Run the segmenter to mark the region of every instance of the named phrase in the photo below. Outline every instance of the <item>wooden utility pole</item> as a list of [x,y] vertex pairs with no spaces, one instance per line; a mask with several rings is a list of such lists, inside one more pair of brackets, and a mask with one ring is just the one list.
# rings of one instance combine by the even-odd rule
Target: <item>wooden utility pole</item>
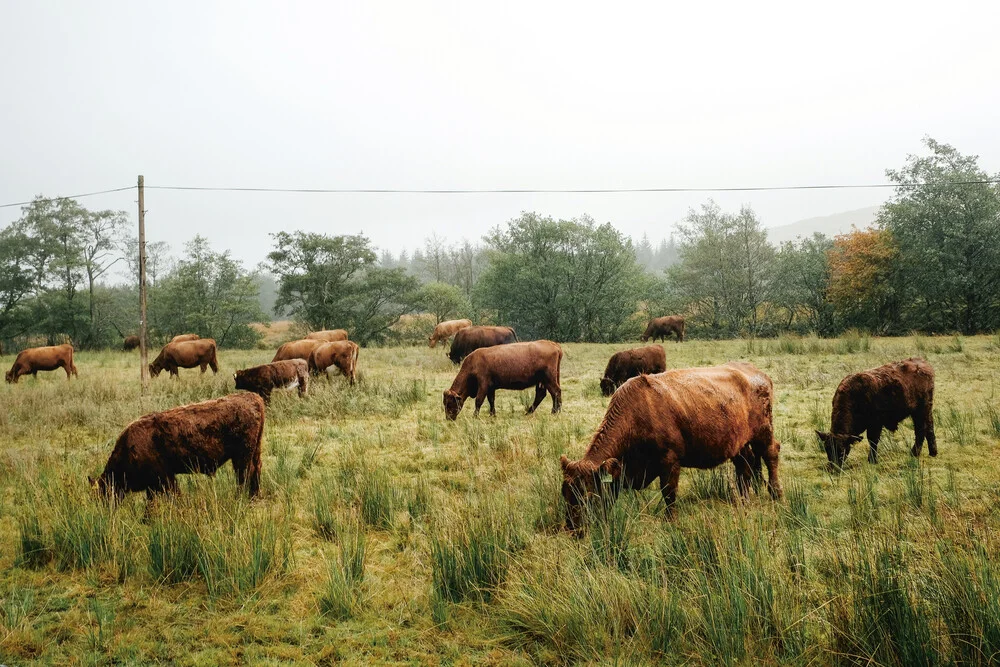
[[138,175],[138,232],[139,254],[139,288],[140,310],[140,326],[139,330],[141,366],[140,370],[142,393],[145,394],[148,388],[149,377],[148,372],[147,325],[146,286],[146,256],[144,194],[144,176]]

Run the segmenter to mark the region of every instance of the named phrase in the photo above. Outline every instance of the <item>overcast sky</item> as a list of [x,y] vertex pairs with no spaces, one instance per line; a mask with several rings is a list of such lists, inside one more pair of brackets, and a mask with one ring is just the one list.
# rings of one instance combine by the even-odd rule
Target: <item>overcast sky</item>
[[[883,182],[886,167],[899,167],[927,134],[980,157],[989,172],[1000,172],[1000,2],[844,2],[456,3],[404,2],[3,2],[0,26],[0,203],[127,186],[142,172],[148,185],[316,188],[565,188],[708,187]],[[564,218],[587,213],[634,236],[664,237],[685,212],[713,195],[694,193],[582,195],[389,195],[214,193],[146,190],[148,238],[170,242],[175,252],[198,232],[252,265],[264,257],[274,231],[302,229],[333,234],[365,232],[380,248],[414,248],[432,231],[451,240],[474,239],[525,209]],[[749,202],[769,227],[876,204],[887,194],[876,190],[714,194],[727,209]],[[86,207],[127,209],[135,217],[134,191],[80,200]],[[19,208],[0,209],[0,226],[20,216]]]

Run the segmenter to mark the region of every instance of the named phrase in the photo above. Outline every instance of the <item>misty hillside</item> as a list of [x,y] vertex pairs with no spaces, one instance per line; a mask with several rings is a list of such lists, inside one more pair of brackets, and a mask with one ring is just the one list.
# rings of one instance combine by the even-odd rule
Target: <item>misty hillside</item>
[[775,245],[794,240],[798,237],[808,237],[817,232],[830,237],[850,231],[852,226],[862,229],[872,224],[876,217],[879,207],[873,206],[826,216],[805,219],[790,224],[774,227],[767,229],[769,240]]

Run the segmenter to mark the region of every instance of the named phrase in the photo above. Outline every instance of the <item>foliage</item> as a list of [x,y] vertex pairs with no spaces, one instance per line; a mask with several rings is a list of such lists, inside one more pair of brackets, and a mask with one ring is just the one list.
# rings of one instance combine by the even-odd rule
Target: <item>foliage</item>
[[441,282],[432,282],[422,286],[418,298],[423,308],[434,316],[436,323],[457,317],[466,313],[470,310],[470,304],[459,287]]
[[911,327],[932,331],[959,331],[967,334],[991,331],[1000,325],[1000,215],[1000,184],[984,182],[991,178],[978,164],[978,157],[962,155],[952,146],[928,138],[924,140],[929,155],[909,155],[903,169],[886,171],[889,178],[899,185],[893,199],[881,210],[879,225],[891,234],[898,251],[898,272]]
[[897,286],[898,250],[890,233],[875,229],[865,229],[837,236],[828,254],[831,278],[828,296],[837,309],[846,325],[882,333],[898,328],[899,300]]
[[690,210],[680,229],[680,263],[667,269],[671,289],[694,314],[693,321],[707,327],[713,336],[742,333],[753,337],[761,334],[774,289],[773,268],[776,254],[755,212],[745,205],[738,214],[727,213],[711,201],[702,206],[700,211]]
[[490,264],[477,285],[475,300],[481,307],[496,314],[497,321],[514,326],[522,339],[547,338],[559,341],[619,341],[628,328],[629,319],[651,283],[637,261],[630,241],[610,224],[597,225],[587,216],[572,220],[557,220],[532,213],[525,213],[505,226],[496,228],[486,239],[490,249]]
[[416,310],[418,281],[402,269],[379,267],[376,262],[376,253],[369,240],[362,235],[329,236],[303,232],[273,234],[275,248],[268,256],[270,270],[278,279],[278,292],[274,310],[286,309],[297,319],[313,329],[346,328],[351,332],[351,337],[362,345],[385,340],[390,334],[390,328],[402,315]]
[[775,259],[775,304],[784,308],[787,315],[786,328],[793,329],[797,320],[801,321],[803,331],[813,331],[825,336],[833,335],[835,329],[833,304],[828,299],[830,276],[828,254],[834,242],[822,234],[816,233],[810,238],[800,239],[796,242],[789,241],[782,245]]
[[241,263],[229,257],[229,251],[221,252],[213,251],[208,241],[199,235],[185,246],[185,256],[177,262],[176,269],[159,285],[154,303],[157,321],[167,323],[165,334],[196,333],[204,337],[214,338],[220,347],[254,347],[261,335],[249,325],[267,318],[260,310],[258,299],[259,288],[256,274],[245,272]]

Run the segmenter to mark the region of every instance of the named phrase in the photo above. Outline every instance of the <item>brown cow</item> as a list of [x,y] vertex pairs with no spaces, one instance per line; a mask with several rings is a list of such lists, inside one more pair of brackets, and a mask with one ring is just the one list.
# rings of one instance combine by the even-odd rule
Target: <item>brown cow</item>
[[141,343],[140,337],[136,335],[132,335],[125,338],[123,344],[122,351],[127,352],[134,350],[140,347]]
[[600,383],[603,396],[610,396],[621,385],[629,379],[638,375],[660,373],[666,370],[665,352],[661,345],[656,344],[622,351],[614,354],[610,359]]
[[458,320],[452,320],[444,321],[435,326],[432,334],[429,338],[429,347],[434,348],[439,341],[445,341],[462,329],[467,328],[472,326],[472,321],[468,319],[460,319]]
[[171,376],[179,377],[178,369],[200,367],[202,375],[206,372],[206,368],[210,367],[215,375],[218,371],[217,349],[215,339],[199,339],[197,340],[175,343],[169,343],[161,349],[160,353],[149,366],[149,370],[152,377],[157,377],[162,370],[167,370]]
[[62,367],[65,371],[68,380],[73,376],[79,376],[73,361],[74,348],[69,344],[54,346],[30,348],[21,351],[17,356],[10,370],[6,374],[5,378],[7,383],[17,383],[20,376],[30,374],[37,379],[37,371],[52,371]]
[[234,375],[236,389],[249,391],[258,394],[264,399],[265,403],[269,403],[272,391],[276,389],[289,389],[298,388],[299,397],[304,397],[308,389],[308,363],[300,359],[294,359],[270,363],[236,371]]
[[181,334],[173,337],[170,341],[170,343],[188,342],[198,340],[201,338],[198,334]]
[[443,401],[447,419],[455,420],[469,396],[475,395],[475,414],[478,414],[484,400],[489,400],[490,415],[495,415],[495,393],[497,389],[521,390],[536,387],[534,404],[528,408],[526,414],[532,414],[545,397],[547,391],[552,394],[553,414],[557,413],[561,406],[560,365],[563,352],[558,344],[545,340],[515,343],[476,350],[466,357],[450,389],[444,392]]
[[448,355],[453,363],[459,363],[474,350],[483,348],[518,342],[517,336],[513,328],[496,326],[471,326],[460,330],[456,333],[450,349]]
[[602,473],[610,476],[609,492],[613,501],[622,486],[640,490],[658,477],[663,498],[669,514],[674,503],[681,467],[709,469],[731,459],[735,465],[740,494],[747,495],[752,477],[760,476],[760,462],[766,463],[769,474],[768,487],[773,499],[781,498],[778,470],[780,446],[773,436],[773,384],[768,376],[749,363],[733,362],[721,366],[672,370],[657,375],[641,375],[627,381],[612,396],[605,416],[582,460],[570,462],[564,455],[560,460],[564,476],[562,493],[567,505],[567,524],[571,529],[579,526],[584,503],[600,493]]
[[301,359],[308,362],[313,351],[318,347],[324,344],[324,341],[312,339],[301,339],[285,343],[279,347],[272,361],[273,362],[292,359]]
[[914,457],[919,456],[925,437],[931,457],[938,455],[933,419],[934,370],[923,358],[911,358],[849,375],[844,378],[836,390],[833,400],[830,433],[815,432],[824,446],[830,463],[841,469],[853,443],[862,441],[861,434],[866,432],[870,447],[868,457],[869,463],[876,463],[878,444],[883,427],[895,433],[900,422],[908,417],[912,418],[915,434],[915,442],[911,452]]
[[650,320],[645,331],[641,336],[641,340],[646,343],[651,337],[654,342],[658,339],[666,341],[673,333],[677,335],[677,342],[683,342],[685,333],[685,319],[681,316],[665,316]]
[[359,346],[351,341],[338,341],[323,344],[315,348],[309,358],[309,371],[315,374],[326,373],[328,378],[330,369],[336,367],[349,381],[350,385],[354,386],[356,378],[356,368],[359,351]]
[[343,341],[348,340],[348,332],[343,329],[337,329],[333,330],[325,330],[314,332],[307,334],[306,339],[327,342]]
[[261,397],[253,393],[240,393],[142,416],[129,424],[120,435],[100,477],[90,482],[102,493],[120,499],[128,492],[145,491],[150,500],[156,492],[177,491],[177,474],[200,473],[211,475],[228,461],[232,462],[237,481],[252,496],[258,495],[261,471],[261,443],[265,419],[265,406]]

